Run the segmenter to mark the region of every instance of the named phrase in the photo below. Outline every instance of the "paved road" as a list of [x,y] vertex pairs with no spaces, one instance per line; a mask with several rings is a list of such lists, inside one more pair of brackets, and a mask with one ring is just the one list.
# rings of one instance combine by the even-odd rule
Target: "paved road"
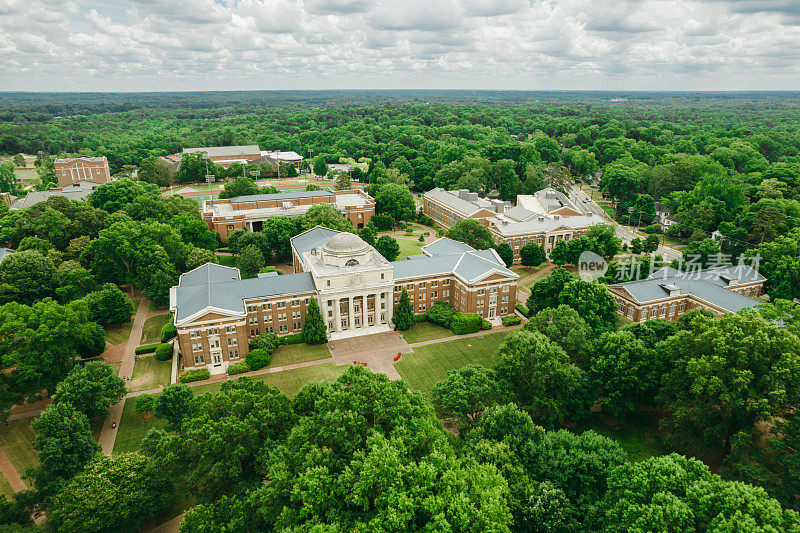
[[[633,238],[642,238],[642,235],[637,235],[631,227],[618,224],[617,222],[609,218],[606,212],[585,192],[576,186],[572,186],[569,191],[569,196],[571,200],[588,212],[600,217],[604,220],[613,225],[617,234],[624,242],[629,244]],[[666,262],[670,262],[675,259],[679,259],[683,256],[681,252],[672,248],[665,246],[660,246],[656,251],[656,255],[661,255]]]

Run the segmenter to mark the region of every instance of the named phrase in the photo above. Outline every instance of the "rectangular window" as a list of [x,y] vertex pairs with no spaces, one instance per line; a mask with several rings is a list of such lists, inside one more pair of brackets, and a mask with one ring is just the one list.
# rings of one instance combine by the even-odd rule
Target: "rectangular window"
[[431,282],[431,287],[436,287],[438,286],[438,282],[439,281],[435,280]]
[[419,306],[419,311],[425,311],[426,305],[425,303],[420,303]]
[[477,294],[479,296],[481,296],[485,294],[485,289],[481,288],[482,289],[478,289]]
[[426,293],[423,292],[418,295],[418,298],[421,300],[425,300],[426,298]]
[[681,301],[679,307],[679,312],[684,312],[686,307],[686,303],[685,301]]
[[650,316],[651,318],[655,318],[657,315],[658,308],[657,307],[653,307],[651,310]]
[[504,303],[508,303],[508,295],[504,295],[501,300],[503,304]]
[[234,325],[230,325],[225,328],[226,333],[236,333],[236,326]]
[[235,350],[231,350],[227,353],[229,354],[229,359],[237,359],[239,358],[239,354],[238,349],[233,349]]
[[233,346],[237,346],[238,342],[238,339],[234,337],[229,337],[227,340],[227,342],[229,347]]
[[292,301],[292,307],[296,307],[300,305],[300,300],[298,299]]
[[445,297],[449,297],[449,290],[443,290],[442,294],[444,298]]
[[212,327],[214,328],[208,328],[208,335],[218,335],[218,328],[216,327]]
[[502,286],[502,291],[505,292],[509,292],[510,288],[510,285],[506,285],[508,284]]
[[482,307],[484,304],[484,300],[482,299],[478,300],[477,301],[477,305],[478,307]]

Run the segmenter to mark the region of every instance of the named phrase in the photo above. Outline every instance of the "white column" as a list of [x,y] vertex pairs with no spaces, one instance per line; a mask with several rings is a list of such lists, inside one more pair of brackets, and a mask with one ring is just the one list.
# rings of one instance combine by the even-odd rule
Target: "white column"
[[367,308],[368,306],[368,300],[370,294],[366,293],[362,295],[362,314],[361,321],[362,327],[369,327],[368,321],[368,317],[369,313]]
[[[393,292],[388,292],[384,294],[385,309],[377,311],[381,312],[385,312],[386,318],[386,323],[390,325],[392,324],[391,320],[393,316]],[[380,315],[377,316],[380,317]]]
[[333,299],[334,305],[334,331],[341,331],[340,303],[340,301],[337,297]]
[[353,298],[352,296],[348,298],[348,329],[353,329],[354,327],[354,311]]

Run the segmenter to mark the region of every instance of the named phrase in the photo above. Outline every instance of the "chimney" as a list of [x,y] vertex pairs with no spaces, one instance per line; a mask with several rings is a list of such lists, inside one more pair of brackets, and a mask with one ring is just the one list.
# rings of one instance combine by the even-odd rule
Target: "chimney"
[[459,189],[458,191],[458,195],[460,199],[466,200],[470,194],[468,189]]
[[476,193],[468,193],[467,198],[468,201],[473,202],[477,201],[478,199],[478,194]]

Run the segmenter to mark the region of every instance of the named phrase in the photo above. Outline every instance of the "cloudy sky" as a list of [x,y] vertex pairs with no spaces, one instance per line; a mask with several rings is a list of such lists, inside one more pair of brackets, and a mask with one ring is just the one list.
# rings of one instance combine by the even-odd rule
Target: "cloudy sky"
[[800,0],[226,0],[0,0],[0,90],[95,91],[366,88],[752,90],[800,89]]

